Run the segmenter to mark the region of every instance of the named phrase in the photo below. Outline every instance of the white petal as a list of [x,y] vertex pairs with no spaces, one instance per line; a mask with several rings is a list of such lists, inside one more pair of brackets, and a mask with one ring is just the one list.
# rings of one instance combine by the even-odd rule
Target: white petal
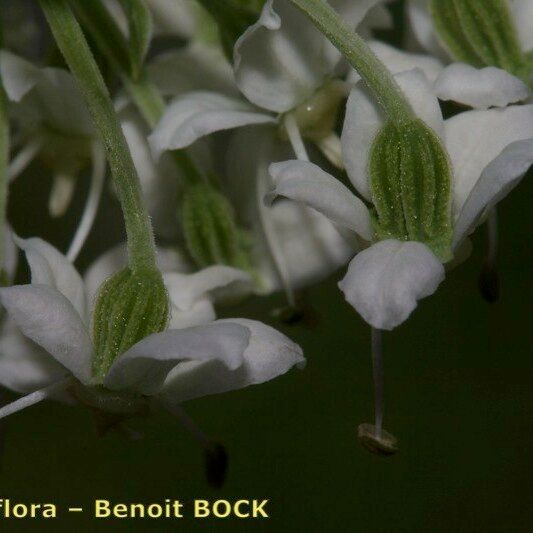
[[[417,68],[423,71],[426,77],[430,83],[434,83],[437,78],[444,67],[441,61],[429,55],[410,53],[380,41],[369,41],[368,44],[377,56],[387,67],[393,74],[395,74]],[[351,70],[348,80],[352,83],[357,83],[361,78],[355,70]]]
[[217,322],[227,324],[239,324],[247,328],[251,334],[249,344],[245,351],[240,365],[233,369],[216,362],[191,362],[178,366],[170,373],[160,394],[162,402],[172,405],[203,396],[244,388],[250,385],[262,383],[284,374],[294,366],[303,366],[305,362],[301,348],[281,333],[270,327],[259,322],[246,319],[230,319]]
[[529,0],[511,0],[512,6],[511,10],[523,49],[525,52],[529,52],[533,50],[533,3]]
[[114,390],[126,389],[148,395],[154,395],[160,388],[171,369],[185,361],[218,361],[221,365],[231,369],[238,368],[242,363],[242,356],[249,342],[250,334],[248,329],[237,324],[215,322],[209,325],[177,330],[170,330],[151,335],[139,342],[115,360],[105,379],[105,386]]
[[16,392],[25,394],[48,386],[58,381],[67,374],[67,370],[62,366],[47,352],[23,335],[11,319],[7,318],[3,323],[0,338],[0,384]]
[[405,321],[416,307],[419,300],[433,294],[444,278],[444,267],[435,255],[422,243],[413,241],[405,242],[394,240],[381,241],[360,253],[351,261],[346,277],[338,284],[347,300],[369,324],[378,329],[391,330]]
[[[371,148],[376,136],[385,122],[384,115],[375,100],[364,87],[360,85],[352,91],[348,100],[345,120],[341,139],[342,143],[344,163],[349,177],[354,186],[363,197],[371,200],[367,171]],[[418,69],[399,73],[394,76],[416,114],[420,118],[438,135],[442,137],[443,129],[443,122],[439,104],[427,79],[422,71]]]
[[218,47],[210,46],[197,42],[179,50],[168,52],[155,58],[147,67],[149,78],[159,89],[164,96],[176,96],[195,91],[211,91],[237,97],[239,92],[235,84],[232,68]]
[[474,228],[479,218],[486,209],[491,207],[504,198],[519,182],[533,163],[533,139],[514,142],[506,147],[500,155],[487,166],[474,186],[462,208],[454,228],[454,246],[459,244]]
[[454,212],[458,214],[485,167],[503,151],[505,147],[516,141],[533,138],[533,104],[523,106],[514,106],[503,109],[477,110],[462,113],[446,121],[445,126],[445,135],[447,148],[454,168]]
[[87,317],[87,303],[84,285],[80,275],[70,261],[54,247],[40,238],[21,239],[15,236],[15,243],[24,251],[31,270],[32,284],[43,284],[55,288],[69,300],[84,321]]
[[[237,41],[234,50],[234,67],[237,84],[243,93],[250,101],[263,108],[276,112],[285,112],[302,103],[321,87],[327,77],[331,75],[339,59],[338,53],[332,53],[332,48],[329,42],[298,9],[285,0],[267,0],[257,23],[249,27]],[[329,2],[344,15],[346,20],[354,27],[363,19],[369,9],[376,4],[378,0],[334,0]]]
[[150,145],[155,154],[160,155],[163,151],[184,148],[192,144],[200,138],[215,132],[255,124],[273,123],[277,120],[271,116],[259,112],[252,106],[240,100],[209,92],[194,92],[175,99],[167,108],[163,117],[149,138]]
[[91,380],[91,359],[93,348],[88,332],[79,315],[70,302],[58,291],[46,285],[38,285],[30,284],[0,289],[0,300],[13,320],[23,333],[40,346],[46,350],[78,379],[85,384]]
[[315,209],[337,224],[353,231],[368,241],[372,240],[373,233],[369,212],[363,202],[358,198],[342,183],[313,163],[301,161],[289,161],[271,164],[269,171],[274,180],[275,186],[272,196],[282,196],[304,204]]
[[504,70],[494,67],[489,67],[478,69],[464,63],[454,63],[443,70],[435,82],[435,93],[440,100],[451,100],[475,108],[504,107],[510,104],[526,100],[530,94],[529,88],[519,79]]
[[0,50],[0,77],[7,95],[10,100],[18,102],[38,83],[42,75],[40,69],[28,61],[20,57],[5,50]]
[[192,307],[197,300],[213,292],[213,296],[216,300],[216,292],[225,288],[235,292],[249,291],[253,282],[249,274],[241,270],[226,266],[218,265],[214,265],[191,274],[184,274],[173,272],[165,273],[164,280],[172,304],[182,311],[186,311]]

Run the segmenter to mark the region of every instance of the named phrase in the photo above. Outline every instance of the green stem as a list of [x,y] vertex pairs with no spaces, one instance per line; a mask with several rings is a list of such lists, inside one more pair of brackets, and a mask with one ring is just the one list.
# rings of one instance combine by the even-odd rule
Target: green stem
[[291,2],[306,14],[318,28],[346,58],[366,83],[379,103],[393,122],[398,125],[410,122],[415,118],[415,114],[410,104],[390,72],[374,53],[366,43],[356,32],[349,28],[336,11],[324,0],[291,0]]
[[129,265],[133,270],[155,268],[155,245],[150,221],[142,199],[140,182],[123,133],[109,94],[100,72],[79,25],[66,0],[39,0],[56,41],[71,71],[78,82],[87,103],[97,130],[103,142],[116,186],[125,221],[128,243]]

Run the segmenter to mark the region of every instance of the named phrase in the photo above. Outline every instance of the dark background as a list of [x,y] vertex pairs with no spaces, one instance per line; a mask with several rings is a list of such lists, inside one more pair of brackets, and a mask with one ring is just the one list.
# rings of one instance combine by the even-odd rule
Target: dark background
[[[531,202],[533,187],[530,175],[500,208],[501,244],[498,263],[501,279],[501,301],[491,306],[480,298],[476,282],[485,247],[485,232],[481,227],[474,239],[474,252],[470,260],[451,272],[437,293],[423,302],[407,323],[385,337],[386,395],[386,427],[399,438],[400,452],[387,460],[368,454],[356,441],[357,424],[372,419],[372,390],[368,327],[344,301],[335,284],[343,272],[307,291],[307,301],[318,317],[315,325],[280,326],[270,312],[284,303],[281,296],[253,300],[238,308],[220,311],[222,316],[247,316],[274,324],[302,345],[308,358],[308,367],[261,386],[190,402],[186,408],[204,429],[226,445],[230,454],[230,471],[224,489],[210,489],[204,481],[201,449],[171,416],[164,413],[133,423],[145,438],[132,442],[115,433],[98,439],[89,411],[52,403],[41,404],[9,418],[4,425],[4,447],[0,460],[0,497],[23,502],[54,502],[60,507],[60,520],[0,522],[0,531],[136,531],[207,530],[215,527],[221,531],[317,531],[414,532],[531,531],[533,520],[531,497],[533,417],[532,304]],[[218,499],[269,498],[270,520],[118,520],[113,522],[90,520],[90,510],[95,497],[126,503],[157,502],[167,498],[184,500],[190,518],[193,498]],[[50,179],[36,163],[11,188],[10,219],[18,234],[44,236],[63,250],[72,234],[85,192],[82,184],[66,217],[51,222],[45,211]],[[121,239],[122,229],[116,204],[107,196],[99,220],[78,265],[83,268],[94,255]],[[67,515],[68,506],[86,506],[85,514]]]

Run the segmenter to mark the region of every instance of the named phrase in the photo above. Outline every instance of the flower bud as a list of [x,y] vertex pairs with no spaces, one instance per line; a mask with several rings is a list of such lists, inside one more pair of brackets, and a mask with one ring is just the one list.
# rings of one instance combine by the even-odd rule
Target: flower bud
[[501,0],[431,0],[431,12],[437,34],[451,53],[455,60],[464,62],[476,67],[495,66],[503,69],[525,80],[529,78],[530,66],[526,56],[521,48],[517,32],[514,26],[507,1]]
[[201,183],[192,186],[185,193],[182,208],[184,234],[189,252],[200,268],[216,264],[220,264],[230,266],[244,270],[252,270],[242,233],[236,225],[234,211],[229,201],[209,184]]
[[451,172],[447,154],[439,139],[431,129],[420,119],[406,124],[398,126],[388,122],[378,134],[371,149],[369,167],[372,198],[375,208],[373,214],[374,228],[379,239],[396,239],[404,241],[418,241],[427,245],[444,262],[451,259],[452,226],[451,213]]
[[93,374],[99,381],[103,380],[115,358],[148,335],[162,331],[166,328],[169,316],[169,298],[160,273],[156,270],[133,271],[128,268],[124,268],[106,281],[101,287],[96,300],[93,318],[93,334],[95,350],[93,362]]

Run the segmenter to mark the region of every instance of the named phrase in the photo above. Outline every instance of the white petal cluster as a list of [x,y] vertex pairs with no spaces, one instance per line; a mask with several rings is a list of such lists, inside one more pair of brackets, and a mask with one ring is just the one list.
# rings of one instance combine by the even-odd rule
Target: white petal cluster
[[[23,239],[13,235],[7,220],[0,220],[2,239],[0,301],[4,311],[0,333],[0,384],[26,396],[2,415],[47,397],[87,404],[87,395],[111,394],[173,409],[187,400],[266,382],[306,363],[301,348],[271,326],[246,318],[217,320],[217,306],[238,303],[244,298],[284,291],[290,307],[297,309],[296,291],[317,283],[340,269],[347,269],[338,285],[347,302],[376,330],[392,330],[408,319],[420,300],[433,294],[445,278],[446,266],[423,241],[378,238],[370,162],[375,139],[390,119],[377,93],[308,18],[288,0],[265,0],[252,23],[241,28],[228,52],[222,24],[193,1],[155,0],[148,2],[152,44],[139,79],[131,79],[110,60],[109,89],[141,183],[143,199],[152,222],[158,246],[157,268],[161,271],[171,308],[167,329],[146,336],[118,355],[102,379],[97,381],[93,367],[96,354],[93,315],[97,294],[106,281],[129,264],[125,243],[102,251],[81,277],[74,264],[98,216],[107,172],[103,146],[75,78],[63,68],[38,66],[7,48],[0,50],[0,97],[6,96],[12,138],[10,161],[2,178],[9,182],[37,164],[54,179],[48,203],[50,215],[59,219],[69,209],[77,181],[91,168],[86,205],[68,252],[64,255],[41,236]],[[407,0],[407,45],[401,49],[376,39],[377,31],[395,27],[385,0],[328,0],[347,25],[358,32],[391,75],[392,84],[415,115],[435,134],[451,166],[450,217],[453,228],[452,254],[458,263],[471,233],[486,220],[488,213],[517,185],[533,163],[533,109],[530,80],[494,66],[479,67],[454,61],[435,31],[428,0]],[[212,222],[212,212],[191,222],[198,242],[220,248],[238,246],[250,264],[202,264],[191,250],[180,212],[192,182],[213,188],[213,196],[228,201],[224,228]],[[512,20],[525,56],[530,58],[533,47],[533,1],[510,1]],[[131,28],[122,1],[101,0],[120,36],[128,39]],[[31,271],[31,282],[15,285],[16,247],[23,251]],[[220,235],[224,230],[235,239],[228,243]]]

